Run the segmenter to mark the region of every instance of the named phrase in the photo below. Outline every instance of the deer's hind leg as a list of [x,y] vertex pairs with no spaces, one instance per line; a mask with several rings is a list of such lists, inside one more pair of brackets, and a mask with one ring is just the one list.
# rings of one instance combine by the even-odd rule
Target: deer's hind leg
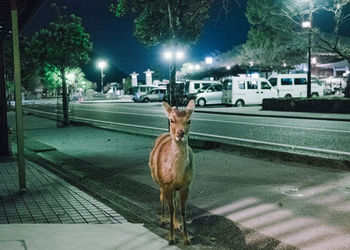
[[183,233],[184,243],[185,245],[189,245],[191,244],[189,234],[188,236],[186,221],[186,203],[188,196],[189,192],[189,188],[184,188],[179,191],[180,205],[181,212],[183,225]]
[[160,200],[162,212],[161,213],[160,222],[160,226],[164,226],[166,223],[165,209],[165,205],[164,196],[162,188],[160,188]]

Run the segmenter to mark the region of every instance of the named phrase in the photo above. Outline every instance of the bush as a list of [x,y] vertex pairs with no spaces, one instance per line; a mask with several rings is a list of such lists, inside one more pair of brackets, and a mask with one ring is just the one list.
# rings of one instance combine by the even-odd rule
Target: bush
[[281,98],[279,99],[273,98],[271,99],[264,99],[262,105],[262,110],[284,111],[307,112],[330,113],[346,113],[350,114],[350,98],[337,98],[331,99],[315,98],[317,99],[311,98],[303,98],[291,99]]

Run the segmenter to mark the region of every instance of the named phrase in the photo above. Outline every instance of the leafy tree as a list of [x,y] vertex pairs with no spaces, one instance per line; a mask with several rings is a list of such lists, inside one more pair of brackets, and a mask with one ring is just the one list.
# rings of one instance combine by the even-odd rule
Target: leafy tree
[[60,73],[59,75],[62,86],[62,99],[63,105],[64,125],[69,126],[70,124],[68,110],[67,85],[67,77],[66,75],[67,69],[78,67],[83,64],[86,64],[89,60],[89,56],[88,54],[92,48],[92,44],[89,39],[89,35],[85,32],[81,22],[81,18],[77,17],[74,15],[68,15],[64,14],[64,8],[60,8],[53,4],[53,8],[57,11],[57,19],[49,24],[48,29],[43,29],[33,35],[31,51],[38,64],[44,66],[51,65],[58,69]]
[[283,68],[283,65],[295,65],[305,60],[306,50],[307,49],[305,35],[301,34],[299,26],[287,19],[281,17],[270,13],[279,13],[282,7],[282,1],[266,0],[249,0],[247,4],[246,15],[251,25],[251,29],[248,33],[248,37],[247,41],[242,47],[240,58],[241,64],[248,65],[248,61],[253,61],[255,66],[264,69],[279,69]]
[[[313,0],[307,1],[295,0],[291,1],[277,0],[249,0],[246,14],[252,26],[247,44],[248,49],[258,45],[254,42],[261,38],[261,43],[257,44],[263,49],[268,41],[279,44],[282,46],[282,56],[287,51],[287,55],[283,58],[288,58],[288,52],[292,51],[296,53],[297,59],[302,53],[302,47],[307,48],[307,33],[311,33],[313,37],[311,46],[318,51],[324,51],[332,53],[344,59],[350,60],[350,45],[347,38],[342,35],[350,24],[350,0]],[[327,27],[320,27],[320,19],[328,18]],[[307,29],[301,27],[304,21],[311,21],[311,27]],[[290,41],[287,45],[284,41]]]
[[[282,4],[282,11],[279,13],[272,13],[275,15],[288,20],[296,26],[301,27],[301,23],[307,20],[311,21],[311,27],[306,31],[311,33],[313,37],[313,42],[312,46],[322,51],[333,53],[341,58],[345,59],[350,62],[350,45],[347,38],[343,36],[343,32],[347,30],[350,24],[350,0],[314,0],[298,2],[296,1],[284,1],[280,0]],[[327,27],[321,27],[317,25],[317,21],[320,17],[324,18],[324,17],[328,18]]]
[[[68,68],[65,71],[67,87],[72,91],[70,92],[76,92],[78,88],[79,89],[83,89],[84,91],[91,88],[92,87],[92,83],[88,81],[85,77],[85,75],[80,68],[76,68],[72,69]],[[46,64],[43,70],[42,77],[43,88],[47,91],[53,93],[51,92],[55,93],[61,86],[62,78],[60,70],[56,67],[52,65]]]
[[[38,69],[31,55],[30,50],[30,41],[24,36],[19,36],[20,56],[21,57],[20,64],[21,73],[22,87],[27,91],[33,90],[38,87],[38,82],[35,78],[37,70]],[[12,92],[14,91],[13,80],[14,75],[13,70],[13,56],[12,37],[8,36],[5,41],[4,45],[5,59],[5,74],[9,91]]]
[[[174,50],[179,47],[185,48],[196,42],[201,32],[204,22],[209,16],[209,10],[213,0],[200,0],[196,1],[180,0],[175,1],[171,0],[116,0],[110,5],[110,10],[118,17],[124,16],[127,13],[133,13],[136,17],[134,21],[134,35],[140,42],[148,46],[164,45]],[[173,57],[170,64],[170,105],[177,105],[174,93],[175,91],[176,59]]]

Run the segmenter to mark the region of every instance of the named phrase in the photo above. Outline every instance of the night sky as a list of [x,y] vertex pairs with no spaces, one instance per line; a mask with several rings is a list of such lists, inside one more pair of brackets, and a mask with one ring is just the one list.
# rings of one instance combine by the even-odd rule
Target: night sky
[[[106,69],[106,79],[110,81],[116,81],[120,79],[109,79],[108,75],[118,68],[128,74],[134,71],[140,74],[139,78],[144,78],[144,71],[157,65],[160,71],[167,72],[167,63],[162,56],[162,47],[158,46],[157,47],[147,48],[136,40],[133,35],[133,21],[131,17],[116,18],[109,10],[109,6],[112,0],[92,0],[88,1],[84,0],[47,0],[28,25],[24,29],[23,34],[30,37],[33,33],[41,28],[46,27],[53,17],[53,13],[50,7],[51,3],[56,2],[59,6],[66,5],[69,13],[73,13],[81,18],[86,32],[90,34],[93,45],[94,58],[102,58],[108,61],[110,67]],[[212,55],[216,55],[229,50],[235,46],[244,43],[249,29],[249,24],[244,14],[245,10],[246,0],[238,0],[239,4],[233,3],[230,12],[228,16],[222,13],[221,1],[214,0],[215,4],[211,10],[211,17],[206,23],[201,36],[196,45],[192,46],[185,59],[184,62],[198,62],[203,61],[206,56]],[[90,71],[96,70],[96,72],[85,72],[88,74],[94,74],[98,78],[98,69],[93,69],[90,66]]]

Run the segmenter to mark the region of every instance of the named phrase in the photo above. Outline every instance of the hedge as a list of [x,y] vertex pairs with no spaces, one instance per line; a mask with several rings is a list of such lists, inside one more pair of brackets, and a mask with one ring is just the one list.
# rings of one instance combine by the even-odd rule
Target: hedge
[[278,98],[280,99],[273,98],[268,99],[263,99],[262,108],[264,110],[285,111],[306,112],[329,113],[345,113],[350,114],[350,98],[335,98],[331,99],[317,98]]

